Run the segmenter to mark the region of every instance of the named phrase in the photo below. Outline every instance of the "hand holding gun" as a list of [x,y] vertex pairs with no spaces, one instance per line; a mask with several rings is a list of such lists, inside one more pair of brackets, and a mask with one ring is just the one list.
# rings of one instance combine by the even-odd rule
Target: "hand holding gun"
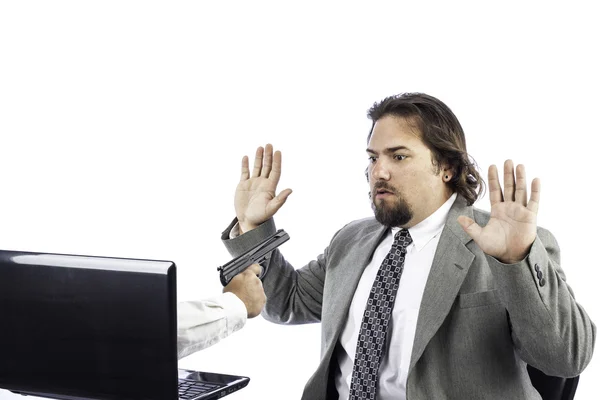
[[289,235],[282,229],[279,229],[278,231],[251,249],[227,263],[217,268],[220,273],[220,279],[223,286],[225,286],[237,275],[245,270],[253,264],[261,264],[263,271],[259,278],[262,278],[266,272],[266,263],[264,263],[269,257],[271,252],[289,239]]

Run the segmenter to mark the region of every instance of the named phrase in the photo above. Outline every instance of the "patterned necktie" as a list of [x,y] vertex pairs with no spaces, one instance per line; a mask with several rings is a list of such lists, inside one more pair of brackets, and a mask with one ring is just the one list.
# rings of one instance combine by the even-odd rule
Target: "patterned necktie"
[[384,260],[378,272],[368,298],[359,333],[351,381],[349,400],[376,399],[376,392],[378,372],[385,347],[387,330],[399,284],[400,279],[403,269],[407,246],[413,242],[408,230],[401,229],[396,235],[390,251]]

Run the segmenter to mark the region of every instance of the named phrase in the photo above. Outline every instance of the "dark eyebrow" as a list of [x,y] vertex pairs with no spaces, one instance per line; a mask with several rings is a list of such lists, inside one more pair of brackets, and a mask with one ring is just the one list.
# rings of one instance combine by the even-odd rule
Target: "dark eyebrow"
[[[399,150],[403,150],[410,151],[410,149],[405,146],[397,146],[393,147],[387,148],[384,150],[384,153],[392,154]],[[375,150],[368,148],[366,150],[367,153],[375,154],[376,155],[378,154]]]

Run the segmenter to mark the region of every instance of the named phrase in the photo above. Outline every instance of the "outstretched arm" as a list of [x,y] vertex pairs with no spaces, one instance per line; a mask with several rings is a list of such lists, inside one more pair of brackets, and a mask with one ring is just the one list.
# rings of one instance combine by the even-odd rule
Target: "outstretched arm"
[[182,302],[178,304],[178,358],[182,358],[212,345],[236,331],[240,329],[245,325],[247,318],[254,318],[260,314],[266,302],[266,298],[262,284],[257,276],[260,272],[259,264],[254,264],[243,272],[234,277],[231,281],[223,290],[223,294],[212,298],[199,301]]

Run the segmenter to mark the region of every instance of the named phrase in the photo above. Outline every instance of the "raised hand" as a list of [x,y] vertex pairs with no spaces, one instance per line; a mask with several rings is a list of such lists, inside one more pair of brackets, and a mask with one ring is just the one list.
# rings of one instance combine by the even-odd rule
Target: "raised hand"
[[281,174],[281,163],[282,159],[281,152],[277,150],[273,155],[273,147],[270,143],[264,147],[259,147],[256,152],[252,174],[250,176],[248,156],[243,156],[240,181],[236,189],[234,203],[241,233],[246,232],[255,228],[273,216],[285,202],[288,196],[292,193],[292,189],[285,189],[276,196],[276,190]]
[[527,202],[527,187],[524,165],[518,165],[516,169],[516,182],[512,160],[507,160],[504,164],[504,195],[500,185],[497,169],[495,165],[490,166],[488,174],[491,208],[490,220],[486,226],[482,227],[466,216],[459,216],[458,222],[484,252],[506,264],[511,264],[519,262],[527,256],[537,234],[537,214],[539,205],[541,185],[540,180],[536,177],[531,183],[531,198]]

